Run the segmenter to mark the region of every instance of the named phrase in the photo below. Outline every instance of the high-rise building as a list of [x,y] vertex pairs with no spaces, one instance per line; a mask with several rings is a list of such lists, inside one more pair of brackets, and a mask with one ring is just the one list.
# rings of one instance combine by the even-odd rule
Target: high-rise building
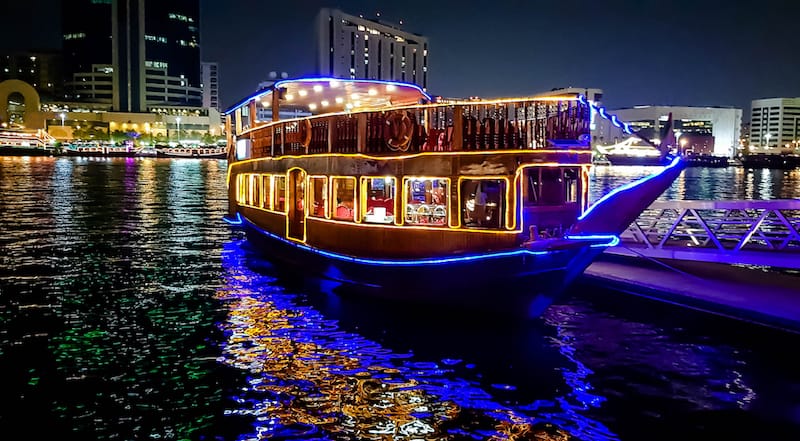
[[770,152],[777,153],[782,150],[794,150],[800,147],[800,97],[796,98],[775,98],[752,100],[751,105],[750,146],[751,151]]
[[220,112],[219,87],[219,78],[218,63],[208,62],[201,62],[201,72],[203,95],[203,108],[213,108]]
[[339,10],[323,8],[317,16],[317,31],[318,49],[317,66],[319,75],[341,78],[358,78],[388,80],[415,83],[426,89],[428,80],[428,41],[426,37],[402,30],[398,27],[384,22],[346,14]]
[[171,0],[167,2],[155,0],[77,0],[63,8],[64,52],[67,59],[65,73],[69,100],[111,103],[116,111],[143,112],[154,106],[202,106],[199,49],[199,0]]
[[0,82],[11,79],[21,80],[33,86],[42,98],[49,99],[55,99],[61,90],[61,57],[59,53],[36,51],[38,52],[24,52],[0,53]]

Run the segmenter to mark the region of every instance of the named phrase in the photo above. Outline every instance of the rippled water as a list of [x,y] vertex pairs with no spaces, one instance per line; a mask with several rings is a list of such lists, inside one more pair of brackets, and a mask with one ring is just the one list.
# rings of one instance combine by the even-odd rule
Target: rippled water
[[[20,429],[23,439],[210,439],[663,439],[667,438],[788,439],[800,438],[800,374],[790,356],[800,337],[578,285],[539,321],[517,322],[469,313],[451,314],[348,296],[344,289],[310,277],[302,280],[280,273],[219,219],[225,211],[225,161],[139,159],[87,160],[68,158],[0,158],[0,370],[4,407],[0,412],[0,434]],[[788,193],[779,186],[750,184],[746,173],[737,185],[714,178],[715,194],[753,194],[772,198]],[[635,167],[616,174],[596,168],[599,186],[633,177]],[[678,183],[675,195],[692,195],[692,185]],[[782,173],[770,181],[797,182],[797,175]],[[684,179],[708,180],[690,169]]]

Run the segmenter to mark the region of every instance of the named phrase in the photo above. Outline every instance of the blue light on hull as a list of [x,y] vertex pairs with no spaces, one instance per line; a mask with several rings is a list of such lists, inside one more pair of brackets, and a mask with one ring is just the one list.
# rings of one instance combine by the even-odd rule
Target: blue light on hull
[[679,166],[681,162],[681,157],[675,157],[670,164],[658,172],[640,179],[621,186],[608,193],[589,207],[582,215],[578,217],[578,221],[585,219],[594,209],[617,194],[639,185],[645,182],[658,177],[669,171],[675,167]]
[[[289,240],[264,230],[236,213],[238,218],[242,224],[246,224],[261,234],[301,250],[337,260],[368,265],[385,266],[425,266],[460,263],[517,256],[540,256],[553,254],[564,250],[552,250],[536,251],[524,249],[520,249],[509,251],[438,258],[429,258],[406,260],[373,259],[356,257],[322,250]],[[576,235],[564,237],[568,240],[607,240],[608,242],[588,245],[593,248],[613,246],[620,242],[618,237],[611,235]]]
[[242,225],[243,221],[240,213],[237,212],[235,218],[232,219],[227,217],[228,216],[223,217],[223,220],[227,223],[231,225]]

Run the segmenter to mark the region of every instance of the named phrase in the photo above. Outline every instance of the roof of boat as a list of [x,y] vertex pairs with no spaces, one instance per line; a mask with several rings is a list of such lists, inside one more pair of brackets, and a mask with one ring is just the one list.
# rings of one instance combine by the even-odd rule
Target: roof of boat
[[366,109],[376,109],[417,104],[433,100],[420,86],[408,83],[380,80],[329,78],[302,78],[280,80],[248,97],[225,111],[226,115],[254,100],[258,100],[263,107],[268,108],[272,106],[272,96],[277,90],[281,95],[281,108],[287,107],[314,114],[339,112]]

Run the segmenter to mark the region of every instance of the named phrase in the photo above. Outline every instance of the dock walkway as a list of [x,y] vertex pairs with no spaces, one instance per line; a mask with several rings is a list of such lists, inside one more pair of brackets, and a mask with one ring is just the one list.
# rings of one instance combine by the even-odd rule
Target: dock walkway
[[621,291],[755,323],[800,333],[800,271],[787,271],[705,262],[669,260],[664,259],[657,261],[653,259],[604,254],[585,271],[583,279],[590,284],[595,283]]

